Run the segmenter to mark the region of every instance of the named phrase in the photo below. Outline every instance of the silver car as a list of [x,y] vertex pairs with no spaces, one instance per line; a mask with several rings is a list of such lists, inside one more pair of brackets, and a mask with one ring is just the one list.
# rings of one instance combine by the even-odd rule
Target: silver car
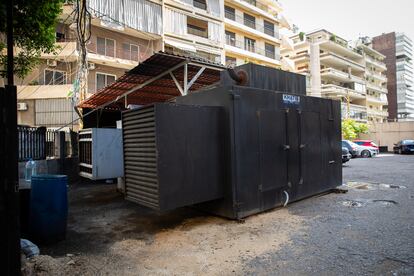
[[342,140],[342,146],[346,147],[349,150],[353,157],[361,157],[365,158],[372,157],[376,156],[378,153],[379,152],[377,148],[372,147],[368,146],[359,145],[351,141],[347,140]]

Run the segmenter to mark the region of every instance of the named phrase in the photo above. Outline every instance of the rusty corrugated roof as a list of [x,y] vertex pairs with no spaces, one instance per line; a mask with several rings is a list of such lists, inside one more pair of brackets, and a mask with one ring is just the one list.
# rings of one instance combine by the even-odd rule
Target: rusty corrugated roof
[[[170,75],[165,73],[171,69],[178,66],[183,63],[187,63],[188,72],[187,75],[188,82],[196,75],[203,66],[207,67],[192,85],[189,90],[190,93],[217,82],[220,80],[220,71],[226,68],[224,65],[219,64],[199,58],[159,52],[155,54],[125,74],[113,83],[98,91],[89,98],[78,105],[81,108],[98,108],[103,107],[112,108],[123,108],[125,104],[125,96],[127,93],[127,103],[130,104],[144,105],[156,102],[163,102],[181,95],[181,94],[174,81]],[[182,88],[184,80],[184,66],[181,66],[172,72]],[[142,87],[143,84],[160,75],[164,72],[165,75]]]

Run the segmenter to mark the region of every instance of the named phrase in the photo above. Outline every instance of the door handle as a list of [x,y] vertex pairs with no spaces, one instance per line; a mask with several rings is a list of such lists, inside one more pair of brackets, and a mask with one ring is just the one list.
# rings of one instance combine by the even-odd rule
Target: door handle
[[290,145],[283,145],[283,149],[285,150],[289,150],[290,149]]

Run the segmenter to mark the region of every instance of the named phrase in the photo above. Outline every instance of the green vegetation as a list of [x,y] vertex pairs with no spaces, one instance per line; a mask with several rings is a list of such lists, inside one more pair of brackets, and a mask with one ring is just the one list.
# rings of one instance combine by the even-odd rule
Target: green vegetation
[[342,122],[342,135],[343,139],[350,140],[356,139],[357,138],[359,134],[368,132],[368,128],[367,124],[361,123],[359,123],[352,119],[344,119]]
[[304,32],[300,32],[299,35],[299,39],[302,41],[304,41],[304,37],[305,33]]
[[[19,50],[15,52],[14,62],[15,66],[15,74],[19,77],[23,77],[27,75],[39,61],[40,53],[53,53],[56,51],[55,42],[55,26],[57,22],[59,14],[61,13],[64,0],[41,0],[37,1],[23,0],[15,0],[14,3],[15,4],[13,17],[14,43]],[[7,47],[6,42],[6,1],[0,1],[0,76],[4,77],[6,73],[7,59],[5,48]]]

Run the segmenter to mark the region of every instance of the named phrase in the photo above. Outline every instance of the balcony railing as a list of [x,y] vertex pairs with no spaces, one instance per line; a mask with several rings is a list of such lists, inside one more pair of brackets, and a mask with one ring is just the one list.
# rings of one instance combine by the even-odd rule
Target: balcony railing
[[226,10],[225,13],[225,18],[235,21],[236,21],[236,17],[235,13],[230,12]]
[[[273,13],[273,10],[270,9],[268,5],[256,0],[242,0],[242,1],[254,6],[268,13]],[[276,2],[278,6],[279,4],[279,2],[275,0],[275,4]]]
[[153,54],[151,50],[143,51],[141,51],[141,45],[132,44],[138,46],[138,51],[129,51],[125,50],[122,48],[122,44],[118,47],[117,47],[109,53],[105,54],[98,53],[95,48],[92,44],[91,44],[87,46],[88,52],[88,53],[93,54],[99,55],[110,59],[117,59],[115,58],[126,60],[126,61],[139,62],[144,60],[151,56]]
[[328,84],[326,85],[322,85],[322,93],[327,94],[335,94],[338,96],[347,96],[355,98],[361,98],[365,97],[365,93],[349,88],[343,87],[336,85],[332,84]]
[[[366,121],[367,119],[367,108],[364,106],[357,105],[353,104],[342,103],[341,108],[342,117],[345,118],[350,118],[354,119],[358,121]],[[349,115],[348,112],[348,108],[349,110]]]
[[202,30],[194,27],[190,25],[187,25],[187,33],[190,34],[201,37],[208,38],[208,34],[207,30]]
[[363,70],[365,69],[364,65],[362,65],[354,61],[336,54],[332,52],[326,51],[320,55],[321,58],[326,57],[330,57],[330,56],[338,60],[340,60],[356,67],[361,68],[359,69]]
[[384,75],[378,72],[377,72],[367,69],[366,71],[368,76],[370,76],[377,79],[378,80],[383,81],[381,82],[385,82],[387,81],[387,77]]
[[225,17],[240,24],[242,24],[254,30],[256,30],[272,37],[279,39],[279,34],[277,30],[277,26],[274,26],[274,28],[266,27],[264,25],[258,24],[258,22],[257,21],[253,21],[245,17],[239,16],[233,13],[226,11],[225,13]]
[[387,88],[377,85],[368,81],[366,83],[366,87],[369,89],[383,93],[388,93]]
[[257,45],[255,44],[245,44],[244,41],[241,41],[233,39],[230,36],[226,36],[226,43],[227,45],[242,49],[250,52],[254,53],[270,58],[274,59],[279,60],[280,56],[275,51],[274,53],[274,57],[270,57],[271,55],[270,51],[265,51],[267,50],[257,47]]
[[368,116],[375,116],[384,117],[388,117],[388,112],[384,110],[380,110],[372,109],[368,108],[367,110]]
[[379,60],[373,58],[373,57],[366,55],[366,60],[371,63],[377,66],[378,67],[385,69],[386,69],[386,67],[385,63]]

